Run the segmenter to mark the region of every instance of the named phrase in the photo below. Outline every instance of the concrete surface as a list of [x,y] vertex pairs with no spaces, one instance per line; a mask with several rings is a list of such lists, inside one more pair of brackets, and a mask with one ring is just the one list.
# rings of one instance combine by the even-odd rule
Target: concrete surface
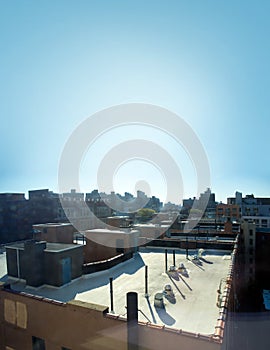
[[[26,287],[23,282],[13,281],[12,288],[64,302],[74,299],[110,306],[110,297],[109,278],[113,276],[114,313],[126,316],[126,292],[133,291],[138,293],[139,320],[153,323],[204,334],[214,334],[219,309],[216,305],[217,293],[221,279],[227,276],[230,260],[229,252],[220,253],[216,252],[206,252],[201,266],[197,266],[190,260],[186,260],[185,253],[178,251],[176,255],[176,267],[182,262],[187,269],[188,277],[183,276],[178,273],[165,273],[165,257],[164,250],[151,251],[143,250],[139,253],[135,254],[134,258],[109,270],[82,277],[60,288],[45,286],[37,288]],[[165,308],[161,309],[154,306],[154,294],[163,292],[165,284],[171,284],[176,299],[164,299]],[[149,296],[145,298],[145,265],[148,265],[148,292]],[[168,257],[168,267],[173,264],[173,257],[169,250]],[[1,267],[4,273],[5,268]]]

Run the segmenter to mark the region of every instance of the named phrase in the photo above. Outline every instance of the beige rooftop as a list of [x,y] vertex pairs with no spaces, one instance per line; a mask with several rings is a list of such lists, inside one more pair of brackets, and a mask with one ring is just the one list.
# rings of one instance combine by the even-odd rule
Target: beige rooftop
[[[164,250],[143,250],[135,255],[132,259],[114,267],[112,269],[90,275],[86,275],[71,283],[60,288],[54,288],[46,286],[35,289],[27,287],[22,283],[16,283],[11,287],[14,289],[66,302],[73,299],[110,306],[110,299],[109,278],[113,276],[114,313],[119,315],[126,316],[126,293],[133,291],[138,293],[139,320],[202,334],[214,334],[219,313],[219,309],[216,304],[218,295],[217,291],[222,281],[228,274],[231,258],[230,252],[214,252],[206,251],[201,267],[186,259],[185,253],[176,250],[176,267],[182,262],[187,269],[188,277],[175,273],[169,274],[165,272],[165,257]],[[165,308],[161,309],[154,306],[154,297],[156,293],[162,292],[166,284],[170,284],[175,295],[175,301],[164,299]],[[145,297],[145,265],[147,265],[149,273],[148,298]],[[168,252],[168,267],[173,264],[172,254]]]

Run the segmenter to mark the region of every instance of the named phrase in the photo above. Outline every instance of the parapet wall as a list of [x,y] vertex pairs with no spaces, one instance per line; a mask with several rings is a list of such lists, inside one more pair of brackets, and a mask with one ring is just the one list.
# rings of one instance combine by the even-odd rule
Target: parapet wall
[[97,350],[112,349],[126,350],[126,323],[108,318],[104,317],[108,310],[106,306],[97,305],[74,300],[67,303],[58,302],[50,299],[39,297],[25,293],[20,293],[4,289],[3,286],[0,290],[0,349],[32,350],[32,336],[45,340],[46,350],[58,350],[64,347],[79,350],[93,349]]
[[[32,350],[32,337],[40,338],[45,342],[46,350],[58,350],[64,347],[71,349],[82,350],[90,349],[101,350],[115,349],[128,350],[127,337],[127,323],[125,318],[114,315],[108,313],[108,307],[74,300],[67,303],[60,302],[46,298],[39,297],[22,292],[16,292],[5,288],[1,284],[0,289],[0,349]],[[139,322],[138,327],[138,344],[140,350],[156,350],[173,349],[192,350],[196,349],[205,350],[219,350],[221,345],[214,337],[191,333],[180,330]]]
[[127,253],[123,253],[113,257],[112,258],[100,261],[88,263],[83,264],[83,274],[89,274],[109,269],[115,266],[132,258],[133,256],[133,252],[129,252]]

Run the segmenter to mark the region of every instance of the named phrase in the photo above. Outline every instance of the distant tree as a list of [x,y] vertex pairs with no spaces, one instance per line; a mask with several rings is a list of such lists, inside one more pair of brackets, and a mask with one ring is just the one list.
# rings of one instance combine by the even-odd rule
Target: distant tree
[[140,218],[145,220],[150,219],[151,219],[156,212],[155,211],[155,210],[148,208],[142,208],[138,210],[137,215]]

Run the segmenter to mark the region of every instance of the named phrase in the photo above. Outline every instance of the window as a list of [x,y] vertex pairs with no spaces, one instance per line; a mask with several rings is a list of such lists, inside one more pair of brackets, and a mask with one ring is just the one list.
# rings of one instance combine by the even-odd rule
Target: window
[[253,244],[253,239],[251,237],[249,240],[249,244],[253,245],[251,244]]
[[33,336],[32,337],[32,350],[43,350],[47,349],[45,347],[45,341],[43,339]]
[[252,236],[253,234],[253,230],[250,229],[249,231],[249,235]]
[[26,329],[27,327],[27,309],[25,304],[20,302],[16,302],[12,300],[6,299],[4,301],[4,313],[5,321],[12,324],[16,325],[21,328]]
[[267,220],[266,219],[262,219],[262,227],[267,227]]

